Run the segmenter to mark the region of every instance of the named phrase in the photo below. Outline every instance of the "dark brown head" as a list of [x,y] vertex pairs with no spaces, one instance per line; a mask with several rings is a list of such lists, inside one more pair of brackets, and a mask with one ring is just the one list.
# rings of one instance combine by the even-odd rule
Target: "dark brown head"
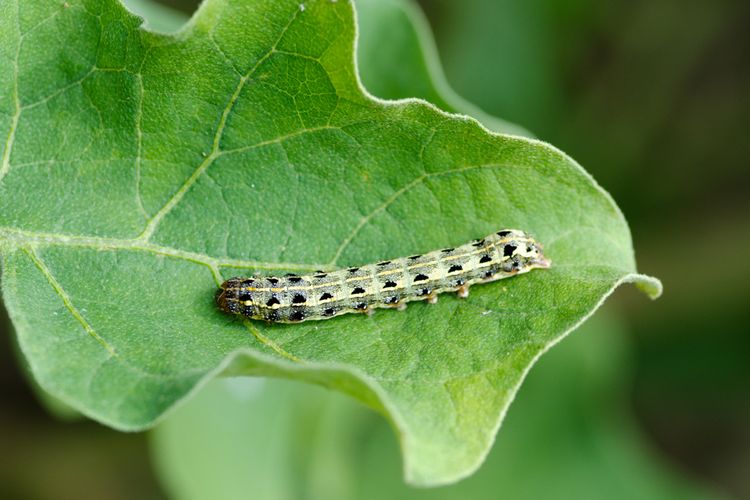
[[247,308],[240,300],[240,296],[242,293],[242,278],[232,278],[223,282],[216,294],[216,302],[220,310],[226,313],[235,314],[243,314]]

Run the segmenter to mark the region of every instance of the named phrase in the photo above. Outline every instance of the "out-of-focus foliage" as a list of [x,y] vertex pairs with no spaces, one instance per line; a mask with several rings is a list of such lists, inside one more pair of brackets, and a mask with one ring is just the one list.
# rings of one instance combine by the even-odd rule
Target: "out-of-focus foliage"
[[356,7],[359,20],[357,55],[360,75],[367,89],[376,96],[385,99],[421,98],[446,111],[470,115],[492,131],[517,135],[532,136],[529,132],[514,124],[487,114],[455,93],[446,81],[426,19],[415,3],[410,0],[356,0]]

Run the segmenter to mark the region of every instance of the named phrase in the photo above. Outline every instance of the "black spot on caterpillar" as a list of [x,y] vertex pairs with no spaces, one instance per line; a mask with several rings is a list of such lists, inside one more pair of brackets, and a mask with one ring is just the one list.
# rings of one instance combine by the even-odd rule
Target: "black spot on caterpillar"
[[290,313],[289,317],[289,321],[293,322],[297,322],[302,321],[305,319],[304,313],[300,310],[295,310]]
[[404,308],[409,301],[422,300],[435,301],[438,293],[454,291],[461,297],[468,296],[469,287],[474,284],[488,282],[517,275],[538,268],[547,268],[551,265],[542,252],[542,246],[527,233],[517,230],[502,230],[484,238],[456,247],[326,273],[319,272],[304,276],[264,277],[260,276],[231,278],[222,284],[216,298],[219,308],[225,312],[270,322],[294,323],[302,321],[324,319],[350,312],[370,313],[376,308]]

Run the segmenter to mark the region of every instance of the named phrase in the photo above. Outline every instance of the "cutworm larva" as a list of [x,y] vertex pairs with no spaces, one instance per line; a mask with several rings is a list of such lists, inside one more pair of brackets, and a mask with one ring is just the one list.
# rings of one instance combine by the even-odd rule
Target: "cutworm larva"
[[340,270],[303,275],[235,277],[223,282],[216,296],[217,304],[222,311],[268,322],[293,323],[309,320],[321,320],[351,312],[370,313],[376,308],[405,308],[407,302],[417,300],[437,301],[437,294],[448,291],[456,291],[459,297],[467,297],[472,284],[489,282],[527,272],[533,269],[550,267],[550,262],[542,254],[542,245],[525,232],[517,230],[503,230],[461,246]]

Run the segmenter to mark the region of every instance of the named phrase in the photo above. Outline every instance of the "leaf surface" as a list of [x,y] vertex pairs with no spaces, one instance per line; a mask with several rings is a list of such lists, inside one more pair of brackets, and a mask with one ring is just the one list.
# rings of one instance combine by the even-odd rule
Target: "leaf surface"
[[[407,481],[423,485],[445,484],[471,473],[485,457],[506,409],[528,369],[540,354],[582,322],[621,282],[635,282],[655,297],[661,291],[659,281],[636,274],[629,229],[615,203],[571,158],[539,141],[490,133],[472,119],[443,113],[422,101],[383,102],[362,91],[354,66],[355,14],[349,1],[206,1],[185,29],[172,36],[140,30],[140,20],[111,0],[56,3],[13,0],[0,13],[0,137],[4,138],[0,169],[0,245],[3,261],[3,296],[32,371],[43,388],[89,416],[118,429],[146,429],[198,386],[218,373],[281,376],[318,383],[346,392],[380,411],[393,423],[402,445]],[[415,304],[405,312],[383,311],[370,318],[352,316],[288,326],[243,322],[218,313],[212,300],[217,284],[231,275],[330,269],[453,246],[508,226],[529,231],[544,243],[553,268],[474,289],[468,301],[443,296],[438,305]]]

